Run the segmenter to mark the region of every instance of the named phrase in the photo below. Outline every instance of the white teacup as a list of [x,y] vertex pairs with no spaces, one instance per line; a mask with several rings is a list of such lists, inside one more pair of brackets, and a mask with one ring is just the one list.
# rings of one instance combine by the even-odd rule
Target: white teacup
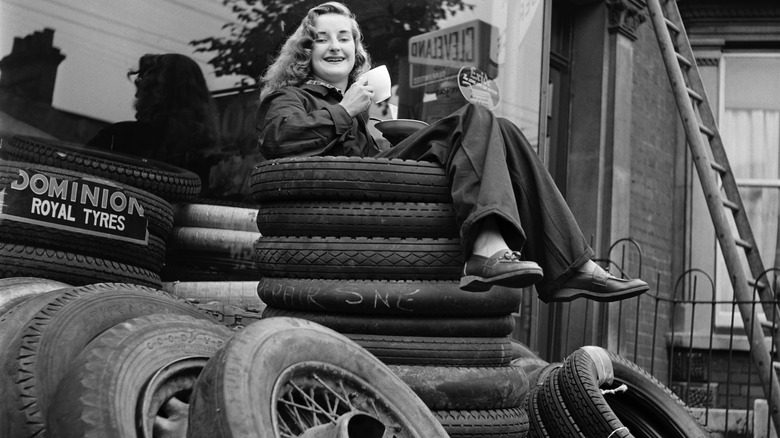
[[369,85],[374,88],[374,94],[372,100],[373,103],[381,102],[391,97],[391,79],[387,68],[385,65],[381,65],[370,70],[362,75],[358,80],[367,80]]

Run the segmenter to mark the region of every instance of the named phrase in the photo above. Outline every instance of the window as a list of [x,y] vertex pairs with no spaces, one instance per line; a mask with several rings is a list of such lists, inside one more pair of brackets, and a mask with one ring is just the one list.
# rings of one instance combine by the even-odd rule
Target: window
[[[127,75],[143,54],[178,53],[193,58],[201,68],[218,107],[219,141],[203,150],[191,150],[183,166],[197,171],[203,182],[202,197],[250,201],[248,178],[257,156],[254,128],[257,103],[256,81],[276,55],[284,39],[290,35],[308,9],[324,1],[310,0],[302,1],[268,0],[261,5],[239,0],[219,2],[149,2],[134,0],[127,2],[90,2],[94,7],[70,5],[65,2],[2,2],[3,25],[0,29],[0,59],[16,51],[13,62],[7,62],[0,74],[4,91],[14,91],[44,103],[33,115],[28,104],[10,105],[7,99],[0,99],[0,113],[19,118],[15,133],[46,134],[71,142],[86,143],[106,124],[135,120],[134,97],[136,89]],[[548,58],[542,51],[546,0],[468,0],[438,3],[419,0],[400,2],[376,2],[367,0],[349,2],[359,21],[374,65],[388,65],[395,91],[390,103],[396,105],[395,117],[435,121],[470,101],[488,103],[496,114],[516,123],[535,147],[539,144],[542,68]],[[393,107],[374,108],[376,118],[388,118]],[[466,84],[458,84],[459,72],[466,68],[468,74]]]
[[[734,175],[740,187],[740,191],[765,268],[780,267],[780,235],[778,231],[780,212],[780,54],[724,54],[720,64],[720,89],[719,127]],[[716,272],[717,300],[731,300],[733,292],[722,256],[718,250]],[[724,321],[725,314],[731,312],[731,306],[724,306],[719,313],[718,323],[730,325],[731,317]]]
[[[437,30],[413,36],[409,40],[408,72],[409,78],[408,88],[399,87],[391,102],[399,105],[399,118],[411,118],[431,122],[445,116],[469,101],[491,107],[498,116],[508,118],[520,127],[533,146],[539,147],[540,104],[543,58],[544,0],[484,0],[472,2],[475,8],[462,11],[439,22]],[[491,81],[490,87],[468,87],[463,78],[480,82],[480,76]]]

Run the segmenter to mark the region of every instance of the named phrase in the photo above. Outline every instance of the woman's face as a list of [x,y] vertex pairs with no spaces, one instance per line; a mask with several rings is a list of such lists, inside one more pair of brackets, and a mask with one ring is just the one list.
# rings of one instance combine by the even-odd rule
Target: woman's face
[[331,84],[343,90],[348,86],[349,75],[355,65],[355,42],[352,35],[352,22],[350,18],[337,14],[325,14],[316,18],[315,24],[317,35],[313,46],[311,66],[314,77]]

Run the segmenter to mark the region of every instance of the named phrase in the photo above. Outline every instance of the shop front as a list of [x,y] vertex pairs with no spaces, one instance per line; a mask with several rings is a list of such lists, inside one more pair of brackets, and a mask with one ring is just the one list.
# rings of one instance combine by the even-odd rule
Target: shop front
[[[597,261],[613,273],[642,278],[650,284],[649,294],[619,303],[579,300],[547,305],[528,287],[511,302],[511,339],[521,342],[541,362],[558,363],[576,354],[582,356],[584,346],[599,346],[634,362],[695,407],[741,410],[737,420],[705,418],[717,430],[734,430],[745,425],[762,397],[756,377],[750,369],[747,337],[732,302],[734,296],[688,150],[682,126],[645,0],[450,0],[445,2],[346,1],[355,10],[374,66],[386,66],[391,78],[391,98],[370,107],[370,130],[385,147],[469,103],[485,107],[517,125],[540,157],[595,252]],[[274,1],[258,12],[246,9],[244,19],[214,9],[184,8],[200,17],[217,15],[235,25],[263,28],[268,40],[251,41],[263,56],[247,56],[245,53],[204,49],[204,34],[182,45],[158,43],[122,60],[122,80],[143,52],[185,52],[209,73],[210,92],[216,106],[219,140],[175,163],[187,170],[186,177],[166,166],[148,175],[127,161],[117,169],[77,154],[79,163],[62,171],[55,151],[45,168],[13,168],[13,176],[36,175],[36,184],[22,187],[22,181],[8,187],[4,200],[16,200],[13,207],[0,210],[0,226],[13,222],[26,236],[56,244],[58,232],[39,234],[28,232],[34,226],[53,227],[71,234],[65,245],[84,245],[82,235],[123,241],[115,246],[104,242],[92,246],[94,251],[125,264],[144,258],[142,271],[130,270],[116,277],[155,287],[164,285],[191,295],[221,282],[227,296],[204,307],[224,319],[226,308],[231,307],[232,326],[260,318],[257,309],[271,301],[317,303],[324,293],[302,280],[259,287],[256,240],[264,234],[252,178],[263,159],[257,148],[258,78],[295,22]],[[777,222],[780,12],[769,0],[750,8],[728,0],[678,2],[709,99],[713,104],[767,269],[775,266],[780,248]],[[86,113],[61,104],[65,89],[76,86],[64,79],[81,68],[81,83],[95,71],[120,63],[110,49],[59,46],[68,43],[74,31],[65,27],[66,20],[45,24],[54,28],[33,32],[0,61],[0,133],[5,141],[10,135],[34,135],[40,143],[67,141],[83,145],[101,129],[120,120],[109,120],[106,112]],[[373,311],[402,312],[414,307],[415,291],[404,285],[403,294],[393,302],[389,294],[401,293],[383,283],[369,297],[350,284],[338,306],[373,303]],[[127,80],[107,93],[82,93],[81,101],[113,100],[122,92],[126,119],[132,118],[133,85]],[[60,275],[95,275],[104,267],[78,259],[74,266],[63,260]],[[126,185],[112,186],[72,172],[101,172],[100,178],[138,172]],[[66,196],[63,181],[81,181],[96,194],[72,200]],[[124,199],[141,199],[134,212],[146,216],[120,224]],[[104,64],[66,64],[83,51],[103,53]],[[73,213],[90,202],[103,210],[85,217]],[[226,53],[243,53],[232,70],[225,65]],[[238,77],[232,84],[219,81],[214,68]],[[300,223],[278,219],[273,226],[289,230]],[[295,242],[295,252],[309,254],[314,245]],[[30,211],[47,217],[47,222],[30,225]],[[290,10],[304,10],[318,2],[294,2]],[[46,262],[35,250],[25,256],[39,265]],[[719,369],[740,366],[744,371],[722,374]],[[51,191],[64,199],[41,200]],[[290,272],[311,261],[290,263]],[[350,282],[373,281],[369,278],[349,278]],[[72,227],[72,222],[86,222],[88,226]],[[100,206],[99,192],[109,199]],[[135,232],[148,223],[148,233]],[[690,274],[704,272],[703,281]],[[202,185],[196,190],[193,174]],[[257,23],[241,22],[251,16]]]

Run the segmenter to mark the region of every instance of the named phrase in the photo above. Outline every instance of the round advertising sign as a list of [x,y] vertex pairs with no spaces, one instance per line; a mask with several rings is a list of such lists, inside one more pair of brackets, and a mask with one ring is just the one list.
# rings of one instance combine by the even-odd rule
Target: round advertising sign
[[467,101],[476,104],[482,105],[492,110],[498,105],[500,98],[500,91],[495,81],[489,77],[487,73],[476,67],[467,66],[460,69],[458,75],[458,86],[460,91]]

